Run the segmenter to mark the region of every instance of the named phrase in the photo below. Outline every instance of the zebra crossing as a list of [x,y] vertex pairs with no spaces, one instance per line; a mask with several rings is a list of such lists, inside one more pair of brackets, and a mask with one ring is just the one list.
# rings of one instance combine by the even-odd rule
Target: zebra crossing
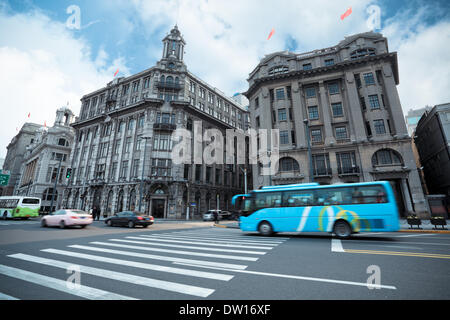
[[16,225],[31,224],[39,224],[40,222],[41,221],[29,220],[1,220],[0,222],[0,226]]
[[[11,286],[5,291],[0,284],[0,299],[21,299],[20,284],[35,285],[48,289],[52,292],[62,292],[69,295],[71,299],[92,299],[99,300],[146,299],[159,294],[177,299],[208,298],[225,283],[233,279],[237,271],[247,269],[289,238],[254,237],[242,234],[239,230],[233,229],[209,228],[198,230],[167,231],[160,233],[148,233],[125,235],[92,241],[87,240],[83,243],[70,243],[61,248],[49,247],[30,252],[19,252],[6,255],[0,262],[0,283],[6,279],[17,282],[17,291],[11,290]],[[75,265],[80,274],[80,282],[78,286],[69,281],[69,272]]]

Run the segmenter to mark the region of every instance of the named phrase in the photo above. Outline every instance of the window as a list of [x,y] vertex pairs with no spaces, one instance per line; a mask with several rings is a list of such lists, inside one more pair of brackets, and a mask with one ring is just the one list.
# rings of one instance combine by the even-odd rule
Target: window
[[144,127],[145,117],[144,115],[140,115],[138,119],[138,123],[137,127],[139,128],[143,128]]
[[113,148],[113,153],[114,155],[118,155],[119,154],[120,144],[121,141],[120,140],[116,140],[114,143]]
[[290,157],[284,157],[279,160],[279,171],[283,172],[294,171],[299,171],[299,166],[298,162],[294,159]]
[[337,164],[338,168],[338,174],[345,174],[354,173],[358,172],[358,167],[357,169],[356,162],[355,153],[353,152],[344,152],[342,153],[336,153]]
[[371,85],[376,83],[375,82],[374,78],[373,73],[364,73],[363,75],[365,84],[367,85]]
[[60,138],[58,141],[58,145],[61,146],[68,146],[68,144],[66,140],[64,138]]
[[124,128],[125,124],[125,123],[124,121],[120,121],[119,125],[118,126],[118,133],[122,132]]
[[256,128],[260,128],[260,118],[258,115],[255,120],[256,124]]
[[117,168],[118,163],[117,162],[113,162],[112,165],[110,173],[110,178],[113,182],[116,178]]
[[130,119],[128,123],[128,127],[127,129],[128,131],[132,131],[134,129],[135,123],[135,119]]
[[215,184],[218,185],[222,183],[221,178],[222,177],[221,173],[222,173],[221,169],[216,168],[218,169],[216,169],[215,178]]
[[172,148],[171,134],[158,134],[154,136],[153,141],[154,142],[153,147],[154,150],[165,151],[170,151]]
[[282,203],[282,193],[280,192],[257,192],[256,194],[255,192],[255,197],[254,201],[255,207],[256,210],[264,208],[281,207]]
[[142,144],[142,140],[141,136],[139,136],[136,138],[136,142],[135,149],[136,151],[140,151],[141,149]]
[[276,89],[276,99],[279,100],[283,100],[285,99],[285,95],[284,90],[283,88],[278,88],[280,89]]
[[195,171],[195,181],[200,182],[201,180],[202,165],[198,164],[196,164]]
[[345,126],[341,127],[336,127],[335,130],[335,135],[337,140],[343,140],[348,138],[347,134],[347,130]]
[[105,175],[105,171],[106,165],[104,164],[100,164],[96,166],[95,177],[97,179],[104,179]]
[[378,120],[374,120],[374,126],[376,134],[385,134],[386,132],[384,121],[383,119],[376,119]]
[[319,119],[319,114],[318,107],[316,106],[310,106],[309,108],[308,106],[308,111],[309,119],[311,120],[315,120]]
[[279,109],[278,112],[278,121],[286,121],[287,119],[287,115],[286,110],[284,107],[283,109]]
[[312,64],[310,63],[306,63],[308,64],[303,64],[303,69],[304,71],[309,70],[313,69],[312,68]]
[[354,75],[357,87],[357,88],[361,88],[362,84],[361,81],[360,74],[356,74]]
[[128,168],[128,160],[122,162],[122,166],[120,174],[120,178],[127,178]]
[[373,166],[380,165],[399,165],[403,164],[402,158],[401,157],[399,153],[391,149],[382,149],[375,152],[375,153],[372,157],[372,164]]
[[125,153],[129,153],[130,152],[131,144],[131,137],[127,137],[125,141],[125,146],[124,151]]
[[361,107],[363,111],[366,110],[366,105],[365,100],[363,96],[360,96],[360,101]]
[[343,112],[342,103],[340,102],[338,103],[332,103],[332,107],[333,117],[341,117],[343,116]]
[[[44,192],[42,198],[43,201],[51,201],[53,195],[54,199],[52,200],[56,201],[57,199],[57,191],[52,188],[47,188]],[[11,207],[16,207],[17,205],[18,200],[12,200],[15,201],[15,204],[11,203],[10,204],[8,207],[13,208]]]
[[322,142],[322,138],[321,129],[312,129],[311,132],[311,138],[313,143],[318,143]]
[[379,95],[370,95],[368,96],[369,100],[369,103],[370,107],[372,110],[377,109],[381,108],[380,107],[378,96]]
[[329,66],[334,65],[334,59],[327,59],[323,62],[325,62],[325,66]]
[[211,174],[212,168],[208,166],[207,168],[206,166],[206,182],[208,183],[212,183],[212,172]]
[[366,128],[367,136],[372,136],[372,133],[370,123],[371,122],[367,121],[365,123]]
[[338,83],[330,83],[332,84],[328,84],[328,88],[329,94],[338,94],[339,92],[339,88]]
[[122,90],[122,96],[127,94],[129,90],[129,84],[125,84],[127,85],[123,85]]
[[313,164],[313,174],[316,175],[330,175],[331,173],[331,168],[330,164],[329,155],[327,154],[317,154],[312,156]]
[[150,77],[146,77],[145,79],[144,77],[144,83],[143,88],[145,89],[149,88],[150,84]]
[[306,95],[307,98],[311,98],[316,96],[316,92],[314,87],[310,87],[305,89]]
[[382,85],[382,74],[381,70],[376,70],[376,75],[377,81],[379,85]]
[[280,134],[280,144],[289,144],[289,138],[288,131],[280,131],[279,136]]
[[296,142],[295,135],[295,131],[293,130],[291,130],[291,136],[292,144],[294,144],[295,146]]
[[[259,108],[259,98],[257,98],[259,97],[255,98],[254,102],[255,108],[255,109]],[[226,112],[228,111],[226,110],[225,110]]]
[[132,173],[132,177],[138,177],[139,169],[139,164],[140,160],[138,159],[134,159],[133,162]]

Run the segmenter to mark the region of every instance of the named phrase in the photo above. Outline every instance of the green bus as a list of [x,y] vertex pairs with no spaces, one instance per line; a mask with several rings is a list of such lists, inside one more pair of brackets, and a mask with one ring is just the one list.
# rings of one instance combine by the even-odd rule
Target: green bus
[[2,196],[0,199],[0,216],[5,220],[8,218],[19,218],[26,219],[31,217],[35,217],[39,216],[39,211],[41,203],[41,199],[36,197],[16,196]]

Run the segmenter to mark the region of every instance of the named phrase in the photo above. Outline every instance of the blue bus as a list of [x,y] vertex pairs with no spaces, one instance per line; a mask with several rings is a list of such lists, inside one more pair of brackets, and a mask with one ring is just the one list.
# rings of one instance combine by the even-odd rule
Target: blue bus
[[232,200],[232,204],[239,207],[241,211],[239,226],[242,231],[256,231],[265,236],[278,232],[324,232],[333,233],[340,238],[349,238],[353,233],[364,232],[383,232],[399,230],[399,215],[395,197],[390,183],[386,181],[375,181],[377,182],[350,183],[327,185],[320,185],[316,183],[267,186],[243,195],[235,195]]

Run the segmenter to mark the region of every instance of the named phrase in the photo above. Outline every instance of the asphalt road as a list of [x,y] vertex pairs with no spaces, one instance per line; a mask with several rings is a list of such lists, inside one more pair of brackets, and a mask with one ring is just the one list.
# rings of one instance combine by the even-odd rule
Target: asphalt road
[[214,227],[211,222],[158,222],[146,229],[111,228],[98,221],[84,229],[41,228],[38,221],[9,221],[0,225],[0,299],[97,299],[196,300],[291,300],[310,299],[319,300],[334,299],[357,300],[450,299],[450,234],[403,233],[359,234],[348,240],[338,240],[326,234],[278,234],[272,237],[264,237],[251,233],[244,233],[238,229]]

